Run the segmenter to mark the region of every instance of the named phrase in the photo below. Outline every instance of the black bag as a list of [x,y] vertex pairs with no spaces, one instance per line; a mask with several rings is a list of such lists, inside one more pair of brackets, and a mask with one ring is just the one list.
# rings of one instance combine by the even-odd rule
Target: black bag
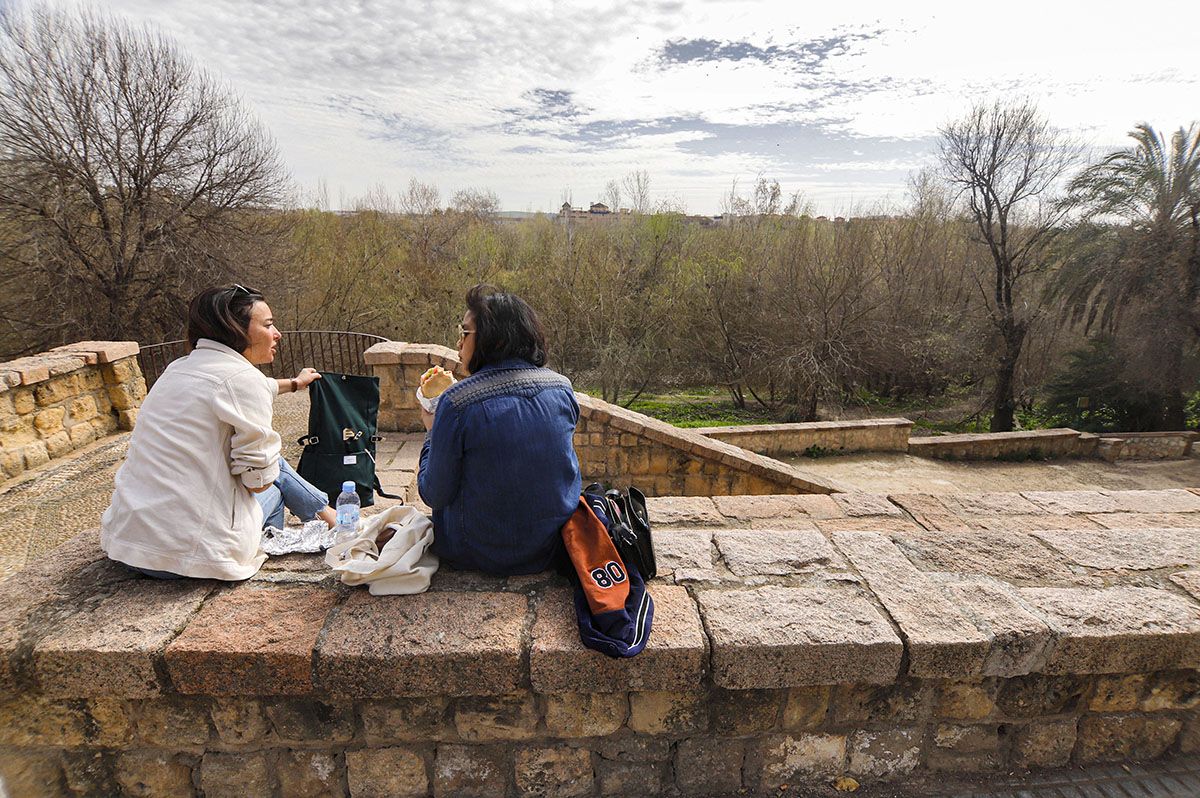
[[322,378],[309,384],[310,408],[307,435],[297,441],[304,447],[297,469],[299,475],[328,495],[330,505],[335,502],[344,481],[353,481],[363,507],[374,504],[374,493],[387,498],[404,498],[383,492],[376,474],[376,443],[382,439],[376,433],[380,390],[378,378],[325,372],[321,372]]
[[608,532],[623,562],[636,564],[638,572],[647,580],[655,578],[657,571],[644,493],[631,485],[625,495],[615,489],[606,490],[598,483],[592,483],[584,489],[584,498],[598,516],[609,520]]

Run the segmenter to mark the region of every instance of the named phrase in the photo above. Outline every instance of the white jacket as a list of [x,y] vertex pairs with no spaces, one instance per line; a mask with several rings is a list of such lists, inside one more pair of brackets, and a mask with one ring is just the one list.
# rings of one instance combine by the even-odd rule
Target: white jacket
[[236,580],[252,577],[267,557],[260,549],[263,512],[248,487],[268,486],[278,477],[281,440],[272,427],[272,408],[278,386],[236,351],[212,340],[200,339],[192,353],[169,364],[141,405],[126,460],[116,475],[114,495],[102,519],[101,546],[110,558],[140,568],[170,572],[193,577]]

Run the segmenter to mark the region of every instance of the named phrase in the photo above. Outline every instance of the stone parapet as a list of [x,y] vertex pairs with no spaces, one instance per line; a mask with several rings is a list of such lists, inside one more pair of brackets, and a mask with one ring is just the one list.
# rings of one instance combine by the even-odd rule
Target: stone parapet
[[648,501],[661,575],[648,586],[657,606],[650,644],[638,658],[614,661],[581,647],[568,583],[553,573],[505,578],[442,569],[425,595],[380,597],[339,585],[316,557],[279,557],[244,584],[154,582],[102,558],[94,531],[72,540],[0,587],[0,773],[14,794],[102,794],[473,795],[690,795],[701,789],[768,791],[796,781],[828,783],[845,774],[867,783],[903,777],[912,785],[946,772],[976,773],[1110,761],[1196,750],[1200,713],[1200,494],[1187,490],[876,495],[867,494],[665,497]]
[[1073,457],[1090,457],[1096,454],[1099,438],[1095,435],[1066,428],[994,433],[943,435],[909,438],[908,453],[917,456],[934,458],[971,460],[976,459],[1043,459]]
[[694,428],[694,432],[770,457],[822,453],[843,453],[867,451],[907,451],[913,422],[903,418],[882,418],[861,420]]
[[1125,459],[1180,459],[1192,456],[1193,444],[1200,434],[1189,431],[1176,431],[1174,432],[1160,432],[1105,434],[1099,435],[1098,456],[1110,462]]
[[138,344],[134,342],[87,341],[56,348],[48,352],[0,363],[0,467],[6,477],[14,477],[28,469],[38,467],[115,431],[132,429],[146,386],[137,362]]
[[380,381],[380,403],[378,415],[378,428],[382,431],[424,432],[419,407],[415,394],[422,374],[432,366],[440,366],[453,372],[459,369],[457,352],[441,345],[388,341],[375,344],[364,352],[364,360]]

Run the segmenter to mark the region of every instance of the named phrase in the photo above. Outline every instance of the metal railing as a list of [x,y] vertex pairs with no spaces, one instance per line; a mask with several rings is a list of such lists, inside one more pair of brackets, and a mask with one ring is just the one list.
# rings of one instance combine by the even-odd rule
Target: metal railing
[[[294,376],[301,368],[310,366],[321,371],[369,376],[371,372],[363,357],[363,352],[373,344],[390,340],[384,337],[363,333],[340,331],[289,331],[283,333],[274,362],[260,367],[267,376],[283,378]],[[138,362],[148,387],[152,386],[170,362],[186,354],[186,341],[179,340],[141,346],[138,355]]]

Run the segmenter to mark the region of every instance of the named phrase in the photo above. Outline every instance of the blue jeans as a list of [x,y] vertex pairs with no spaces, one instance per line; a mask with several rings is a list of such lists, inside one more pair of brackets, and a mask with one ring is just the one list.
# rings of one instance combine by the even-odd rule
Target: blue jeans
[[[283,529],[285,508],[306,522],[315,518],[317,513],[328,506],[328,496],[302,478],[285,459],[280,458],[280,475],[267,490],[253,494],[263,510],[264,518],[264,529],[267,525]],[[158,571],[130,566],[135,570],[148,576],[160,579],[180,579],[180,575],[164,571]]]

